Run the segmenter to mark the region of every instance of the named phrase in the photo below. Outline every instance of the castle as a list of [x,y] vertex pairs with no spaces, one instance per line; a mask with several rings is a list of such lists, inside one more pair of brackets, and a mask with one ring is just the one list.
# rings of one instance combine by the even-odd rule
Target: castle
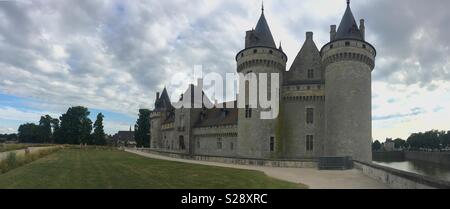
[[[150,138],[150,145],[152,149],[185,154],[264,159],[297,159],[316,158],[324,156],[351,156],[354,160],[371,161],[372,126],[371,121],[371,73],[375,66],[376,49],[365,40],[365,27],[363,19],[357,24],[350,8],[350,1],[347,0],[347,8],[339,26],[331,25],[330,41],[319,50],[313,40],[313,32],[307,32],[304,44],[287,72],[286,65],[288,59],[281,46],[277,47],[264,15],[264,8],[255,29],[246,32],[245,48],[236,55],[237,73],[278,73],[280,78],[278,93],[280,104],[279,117],[267,121],[260,119],[259,114],[263,109],[259,107],[251,108],[237,108],[236,101],[224,103],[222,108],[174,108],[165,88],[161,94],[157,93],[155,107],[150,116],[151,129]],[[178,102],[182,102],[188,98],[193,98],[194,91],[204,92],[197,86],[191,85]]]

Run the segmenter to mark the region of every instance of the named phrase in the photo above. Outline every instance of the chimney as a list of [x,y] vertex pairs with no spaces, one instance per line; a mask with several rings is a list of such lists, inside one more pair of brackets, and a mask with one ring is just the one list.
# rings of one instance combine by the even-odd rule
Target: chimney
[[330,41],[334,41],[336,36],[336,25],[331,25],[330,28]]
[[252,41],[254,34],[254,30],[249,30],[251,31],[246,31],[245,44],[245,48],[247,48],[251,46],[252,45]]
[[160,92],[156,92],[156,99],[159,99],[160,97]]
[[365,40],[365,23],[364,19],[361,19],[360,22],[360,29],[362,36],[363,40]]
[[306,32],[306,39],[309,40],[313,40],[313,32]]

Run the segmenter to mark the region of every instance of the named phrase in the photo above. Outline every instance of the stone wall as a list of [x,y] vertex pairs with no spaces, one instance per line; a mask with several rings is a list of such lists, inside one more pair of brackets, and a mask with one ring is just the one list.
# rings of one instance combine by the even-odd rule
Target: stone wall
[[[323,90],[318,89],[310,90],[287,90],[285,89],[283,93],[283,103],[282,103],[284,111],[283,118],[282,136],[284,149],[283,158],[292,158],[319,157],[324,155],[324,145],[325,121],[324,108],[325,98]],[[313,124],[307,124],[306,119],[306,108],[314,108]],[[306,135],[313,135],[313,150],[307,150],[306,143]]]
[[404,154],[406,160],[418,160],[427,162],[436,163],[444,165],[450,165],[450,153],[432,152],[420,152],[406,151]]
[[161,151],[157,150],[149,149],[142,149],[140,148],[137,150],[149,153],[160,155],[174,158],[194,160],[203,161],[225,163],[231,164],[246,165],[262,166],[273,167],[277,167],[300,168],[317,168],[317,161],[312,159],[285,160],[256,159],[249,158],[223,157],[219,156],[199,155],[191,155],[179,153]]
[[199,128],[195,128],[193,132],[195,151],[195,155],[212,155],[230,157],[236,156],[237,144],[237,128],[236,124],[231,126],[209,127]]
[[384,183],[390,187],[396,189],[446,189],[450,188],[450,182],[447,182],[416,174],[395,169],[370,163],[355,161],[354,164],[355,168],[360,169],[366,175],[374,179]]

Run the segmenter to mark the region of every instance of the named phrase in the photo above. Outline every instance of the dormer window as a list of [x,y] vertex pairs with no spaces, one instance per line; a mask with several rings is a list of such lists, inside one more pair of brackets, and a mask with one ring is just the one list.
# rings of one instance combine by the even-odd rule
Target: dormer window
[[310,79],[314,79],[314,69],[309,69],[307,73],[307,78]]

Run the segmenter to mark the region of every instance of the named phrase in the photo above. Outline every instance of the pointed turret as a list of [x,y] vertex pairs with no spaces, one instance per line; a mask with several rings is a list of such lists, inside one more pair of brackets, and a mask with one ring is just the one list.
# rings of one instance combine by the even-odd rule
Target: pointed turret
[[257,46],[263,46],[267,47],[276,48],[276,45],[270,29],[264,14],[264,7],[262,7],[262,12],[258,22],[255,29],[250,31],[247,31],[246,44],[246,48]]
[[356,22],[353,14],[350,7],[350,0],[347,0],[347,7],[338,29],[336,35],[335,39],[339,40],[342,39],[352,39],[363,40],[364,38]]
[[[167,90],[168,89],[164,88],[163,92],[162,92],[160,97],[156,99],[155,106],[155,111],[159,111],[168,110],[172,108],[172,105],[170,99],[168,95]],[[159,97],[159,94],[158,95]]]

